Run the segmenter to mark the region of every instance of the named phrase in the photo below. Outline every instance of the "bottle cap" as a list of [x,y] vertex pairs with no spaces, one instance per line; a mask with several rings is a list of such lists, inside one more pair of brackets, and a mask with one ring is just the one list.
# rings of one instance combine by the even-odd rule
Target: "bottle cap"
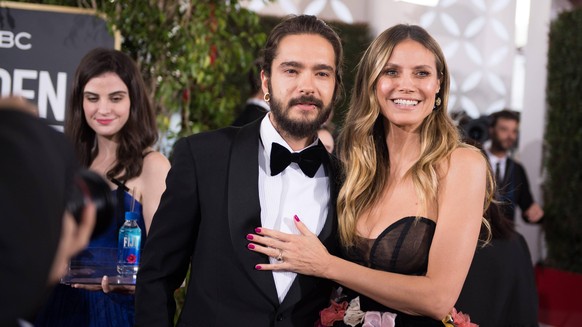
[[135,212],[125,212],[125,219],[128,220],[137,220],[139,216],[139,213]]

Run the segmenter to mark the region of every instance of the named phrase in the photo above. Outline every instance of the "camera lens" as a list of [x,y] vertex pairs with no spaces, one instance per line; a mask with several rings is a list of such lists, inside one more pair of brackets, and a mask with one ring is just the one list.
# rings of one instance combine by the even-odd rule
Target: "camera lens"
[[95,206],[96,210],[96,222],[91,239],[97,236],[105,231],[114,215],[115,201],[110,188],[106,181],[98,174],[92,171],[86,169],[82,169],[77,172],[66,208],[74,217],[78,224],[80,222],[85,205],[85,199],[87,198],[91,200]]

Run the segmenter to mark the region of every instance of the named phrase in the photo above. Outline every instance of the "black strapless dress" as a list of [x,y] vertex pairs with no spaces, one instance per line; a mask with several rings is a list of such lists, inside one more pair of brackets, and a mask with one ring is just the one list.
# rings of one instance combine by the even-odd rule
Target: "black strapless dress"
[[[356,241],[356,246],[344,251],[343,255],[345,259],[370,268],[390,272],[408,275],[422,276],[426,274],[428,263],[428,257],[436,226],[435,222],[427,218],[421,217],[404,217],[389,226],[375,239],[369,239],[358,237]],[[409,315],[387,307],[371,299],[350,290],[344,290],[349,299],[360,296],[360,307],[362,311],[396,312],[396,327],[443,326],[443,322],[426,317]],[[348,326],[343,323],[339,326]]]

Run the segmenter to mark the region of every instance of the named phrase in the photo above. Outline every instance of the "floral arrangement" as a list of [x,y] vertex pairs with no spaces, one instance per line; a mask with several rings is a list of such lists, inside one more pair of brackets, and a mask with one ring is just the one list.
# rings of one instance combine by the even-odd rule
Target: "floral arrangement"
[[478,325],[474,323],[471,323],[469,315],[465,314],[464,313],[459,311],[459,312],[454,308],[453,308],[451,313],[444,318],[443,320],[443,324],[447,327],[478,327]]
[[[333,292],[330,302],[330,306],[320,311],[320,319],[315,323],[314,327],[328,327],[333,326],[337,322],[342,322],[346,325],[353,327],[359,326],[362,327],[395,327],[396,313],[387,312],[369,311],[365,312],[360,309],[360,301],[359,297],[354,298],[348,303],[346,296],[342,294],[342,288],[340,287]],[[450,314],[445,317],[442,321],[445,327],[478,327],[478,325],[470,322],[469,315],[462,313],[453,308]]]

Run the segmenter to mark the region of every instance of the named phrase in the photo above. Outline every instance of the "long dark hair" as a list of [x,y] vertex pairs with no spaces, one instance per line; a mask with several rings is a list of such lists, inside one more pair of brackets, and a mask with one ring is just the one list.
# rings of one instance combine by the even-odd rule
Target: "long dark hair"
[[118,134],[118,145],[115,164],[106,174],[109,179],[115,178],[124,182],[140,175],[143,165],[144,151],[155,143],[158,137],[154,110],[149,98],[141,75],[134,61],[128,56],[117,50],[101,48],[96,48],[83,57],[76,71],[74,79],[65,121],[65,133],[73,143],[82,166],[89,167],[99,152],[95,142],[96,136],[94,130],[90,128],[84,116],[83,103],[83,94],[86,84],[93,78],[109,72],[117,74],[127,87],[131,103],[129,118]]

